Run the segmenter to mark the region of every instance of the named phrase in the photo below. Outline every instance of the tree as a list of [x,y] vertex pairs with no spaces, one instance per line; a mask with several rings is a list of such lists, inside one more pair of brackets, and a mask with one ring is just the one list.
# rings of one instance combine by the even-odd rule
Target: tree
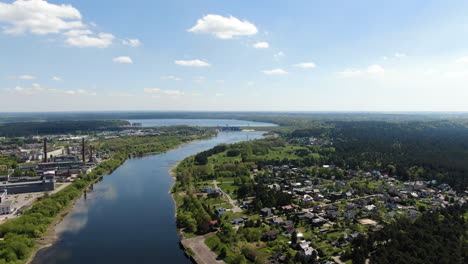
[[291,239],[291,243],[294,244],[292,245],[297,244],[297,238],[298,240],[297,233],[295,230],[292,234]]
[[219,259],[223,259],[226,258],[227,254],[227,251],[225,246],[223,246],[220,251],[220,254],[218,256]]

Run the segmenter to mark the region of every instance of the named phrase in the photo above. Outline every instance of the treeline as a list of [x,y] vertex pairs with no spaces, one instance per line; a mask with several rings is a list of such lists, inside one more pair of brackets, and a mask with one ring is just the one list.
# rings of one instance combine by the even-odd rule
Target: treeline
[[457,264],[468,263],[468,228],[466,216],[468,205],[462,206],[453,206],[434,212],[428,212],[417,218],[414,222],[407,218],[400,218],[396,221],[389,224],[379,231],[370,233],[368,237],[360,236],[353,240],[352,245],[352,251],[346,253],[343,258],[352,260],[353,264],[364,264],[368,258],[372,264],[404,264],[408,263],[419,264]]
[[[398,124],[383,122],[335,122],[335,128],[331,130],[331,135],[335,140],[334,144],[335,152],[330,155],[330,163],[340,166],[365,169],[379,169],[401,177],[405,180],[416,180],[420,179],[431,180],[436,180],[448,183],[452,186],[461,190],[468,186],[468,161],[468,127],[453,123],[439,121],[441,122],[415,122]],[[420,168],[420,173],[414,173]]]
[[23,263],[29,256],[35,244],[35,239],[39,238],[45,233],[55,217],[75,199],[79,197],[86,188],[98,178],[116,168],[125,161],[127,155],[120,153],[115,153],[111,159],[97,166],[97,168],[90,173],[85,175],[63,190],[50,196],[46,196],[34,204],[31,209],[24,211],[22,216],[8,221],[0,226],[0,237],[4,238],[0,242],[0,264],[12,264]]
[[86,133],[89,131],[116,130],[121,129],[122,126],[129,125],[129,121],[119,120],[87,120],[85,121],[60,121],[38,122],[21,122],[0,124],[0,136],[7,137],[18,137],[34,135],[64,134],[69,133],[80,133],[78,132]]
[[197,165],[206,165],[208,162],[208,157],[209,157],[218,153],[219,153],[223,152],[227,150],[227,146],[225,145],[218,145],[213,148],[206,151],[201,152],[195,155],[195,161]]
[[93,183],[99,178],[113,171],[125,161],[130,156],[141,153],[138,149],[141,148],[150,153],[166,151],[185,141],[193,139],[198,137],[177,137],[172,137],[121,138],[113,140],[108,140],[97,147],[106,147],[113,150],[110,159],[98,165],[92,172],[85,175],[81,175],[79,179],[63,190],[50,196],[47,195],[37,202],[33,204],[32,208],[24,211],[22,216],[8,221],[0,226],[0,236],[4,239],[0,241],[0,264],[16,264],[23,263],[30,255],[35,245],[35,240],[43,235],[52,222],[74,199],[78,198],[89,185]]
[[458,190],[462,190],[468,186],[468,161],[468,127],[464,122],[441,121],[388,122],[378,121],[328,121],[322,126],[313,128],[297,129],[285,135],[290,138],[311,137],[325,137],[333,142],[333,151],[325,152],[326,148],[321,147],[318,151],[321,156],[319,163],[333,164],[345,168],[360,169],[369,171],[376,169],[399,177],[403,180],[434,180],[447,183]]

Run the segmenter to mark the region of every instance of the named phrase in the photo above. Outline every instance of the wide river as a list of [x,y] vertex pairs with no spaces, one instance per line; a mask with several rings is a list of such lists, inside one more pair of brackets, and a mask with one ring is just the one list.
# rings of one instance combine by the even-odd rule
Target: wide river
[[102,181],[96,183],[88,193],[77,201],[71,211],[56,228],[60,238],[58,242],[52,246],[39,251],[32,263],[37,264],[50,264],[135,263],[191,263],[179,246],[180,238],[176,231],[175,214],[175,206],[169,191],[174,181],[168,171],[181,160],[189,156],[211,148],[222,143],[231,143],[262,138],[263,132],[239,132],[221,132],[215,137],[185,144],[169,152],[130,159],[112,173],[104,177]]

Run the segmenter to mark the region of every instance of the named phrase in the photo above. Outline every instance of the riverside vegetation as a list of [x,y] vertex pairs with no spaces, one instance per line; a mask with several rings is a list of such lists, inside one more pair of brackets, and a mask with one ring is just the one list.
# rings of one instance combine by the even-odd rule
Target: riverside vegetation
[[[204,242],[226,263],[262,263],[266,261],[292,263],[326,263],[340,257],[343,262],[359,264],[368,260],[372,263],[467,263],[467,222],[466,166],[463,162],[468,152],[467,126],[459,123],[441,122],[396,123],[392,122],[343,122],[339,121],[301,127],[282,127],[276,129],[279,137],[227,145],[221,145],[183,160],[176,168],[176,183],[172,190],[177,206],[177,224],[186,238],[215,231],[216,235],[208,237]],[[223,193],[228,194],[242,206],[242,212],[229,211],[233,206]],[[221,190],[216,190],[214,181]]]
[[69,186],[59,192],[52,195],[47,195],[38,201],[34,203],[30,209],[24,211],[22,216],[8,221],[0,226],[0,237],[4,237],[0,242],[0,264],[15,264],[24,263],[30,256],[36,247],[36,240],[41,238],[55,218],[68,207],[92,184],[101,177],[111,172],[121,165],[128,158],[134,156],[138,156],[149,153],[158,153],[166,151],[183,143],[212,136],[213,132],[209,130],[194,128],[182,128],[184,136],[176,136],[124,137],[106,140],[99,140],[93,143],[96,149],[110,150],[111,153],[107,160],[98,165],[89,173],[85,175],[80,175],[79,179]]

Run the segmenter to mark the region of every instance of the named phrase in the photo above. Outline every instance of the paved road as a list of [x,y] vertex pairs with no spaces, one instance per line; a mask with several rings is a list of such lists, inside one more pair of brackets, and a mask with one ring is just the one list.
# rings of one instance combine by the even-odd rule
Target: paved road
[[204,242],[206,238],[216,234],[214,233],[210,233],[203,236],[199,236],[194,238],[186,239],[184,239],[181,241],[185,248],[189,248],[195,253],[194,260],[199,264],[224,264],[225,262],[221,260],[217,260],[217,255],[212,251],[211,250]]
[[[223,195],[227,197],[229,202],[233,207],[231,210],[233,213],[238,213],[242,212],[242,210],[237,204],[237,202],[232,199],[229,194],[225,193],[221,188],[220,190],[222,191]],[[215,180],[213,180],[213,184],[215,188],[218,188],[218,182]]]

